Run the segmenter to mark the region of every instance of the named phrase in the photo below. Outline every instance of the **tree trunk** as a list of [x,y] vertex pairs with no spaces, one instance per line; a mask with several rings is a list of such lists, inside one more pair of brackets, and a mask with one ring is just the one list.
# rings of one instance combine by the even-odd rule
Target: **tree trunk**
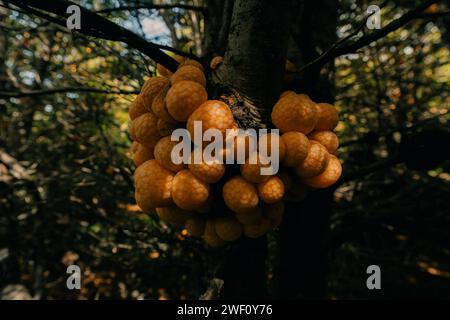
[[[241,117],[249,116],[258,120],[250,122],[253,128],[259,128],[267,126],[267,119],[270,112],[281,91],[291,15],[292,0],[274,1],[270,0],[235,0],[229,29],[227,49],[225,53],[224,62],[213,76],[216,81],[234,91],[249,109],[244,112],[237,112],[235,116],[239,122]],[[267,298],[267,280],[266,271],[267,241],[265,236],[258,239],[250,239],[244,238],[231,245],[230,250],[225,254],[221,276],[224,281],[222,298],[235,299]]]
[[[333,190],[327,189],[312,192],[300,203],[288,203],[281,229],[279,244],[280,261],[277,275],[279,280],[278,295],[282,298],[325,298],[327,283],[327,259],[328,253],[327,242],[329,226],[328,222],[332,212]],[[292,28],[293,37],[290,46],[290,59],[297,56],[299,60],[292,61],[297,65],[302,65],[317,58],[320,53],[317,48],[322,52],[328,49],[336,40],[337,12],[338,5],[337,1],[323,0],[317,0],[313,2],[305,2],[295,23]],[[333,102],[334,66],[329,65],[321,70],[317,69],[307,70],[303,76],[289,84],[289,88],[309,95],[316,102]]]

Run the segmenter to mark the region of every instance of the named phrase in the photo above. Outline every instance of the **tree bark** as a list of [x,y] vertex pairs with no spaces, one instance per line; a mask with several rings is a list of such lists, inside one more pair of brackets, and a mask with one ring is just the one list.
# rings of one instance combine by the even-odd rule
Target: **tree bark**
[[262,112],[271,110],[281,91],[287,47],[293,1],[289,0],[272,1],[264,0],[237,0],[234,6],[228,38],[228,44],[222,67],[218,70],[217,74],[222,83],[238,91],[252,102]]
[[[235,116],[239,122],[240,115],[246,113],[255,119],[259,118],[263,121],[254,121],[253,128],[263,127],[268,124],[268,116],[281,91],[291,15],[292,0],[275,1],[263,0],[235,0],[229,31],[227,47],[225,54],[224,62],[213,76],[217,82],[236,93],[248,110],[239,110]],[[224,281],[222,298],[235,299],[267,298],[267,277],[266,272],[267,240],[265,236],[258,239],[250,239],[244,238],[231,245],[230,250],[225,254],[221,276]]]

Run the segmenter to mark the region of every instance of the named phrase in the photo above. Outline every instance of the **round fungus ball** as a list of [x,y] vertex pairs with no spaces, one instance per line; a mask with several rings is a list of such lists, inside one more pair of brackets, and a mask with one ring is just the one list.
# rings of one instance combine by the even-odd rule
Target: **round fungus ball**
[[[189,117],[201,104],[207,100],[207,94],[206,90],[202,86],[195,82],[191,81],[179,81],[171,87],[167,93],[166,98],[166,103],[167,109],[170,115],[177,121],[182,122],[186,122]],[[198,70],[197,68],[193,67],[194,69]]]
[[166,136],[159,140],[154,149],[154,156],[156,160],[162,166],[168,170],[176,173],[186,168],[188,166],[184,163],[176,164],[171,160],[173,159],[176,163],[182,160],[181,155],[173,154],[172,153],[173,148],[179,143],[176,141],[171,141],[171,136]]
[[183,209],[188,210],[195,210],[201,207],[207,202],[209,195],[209,185],[196,177],[190,171],[186,169],[178,172],[175,176],[173,180],[172,187],[172,194],[173,200],[177,206]]
[[191,59],[187,59],[179,65],[178,68],[179,69],[185,66],[192,66],[197,68],[203,72],[204,72],[204,68],[202,64],[198,61]]
[[141,95],[137,95],[137,96],[133,102],[131,104],[129,110],[129,116],[131,120],[133,120],[141,115],[148,112],[145,107],[144,102]]
[[238,129],[237,127],[233,128],[227,129],[225,136],[225,140],[224,144],[223,155],[224,161],[227,161],[227,158],[232,158],[234,163],[241,163],[247,159],[251,154],[257,151],[258,147],[258,143],[256,135],[252,136],[246,132]]
[[161,64],[157,64],[157,70],[160,75],[165,77],[168,78],[173,74],[172,72],[162,65]]
[[131,126],[130,131],[132,139],[144,145],[150,146],[154,146],[161,137],[157,129],[157,118],[151,113],[146,113],[136,118],[131,122]]
[[337,150],[339,146],[339,142],[338,138],[334,132],[330,131],[313,131],[308,137],[310,139],[318,142],[324,146],[330,154],[334,154]]
[[185,225],[186,220],[190,217],[191,213],[187,211],[181,209],[175,206],[170,206],[168,207],[164,207],[156,208],[156,212],[159,217],[164,221],[168,223],[173,224],[179,227],[181,227]]
[[314,130],[321,131],[332,131],[337,125],[339,121],[339,117],[338,113],[336,109],[333,105],[326,103],[319,103],[316,105],[317,113],[317,123]]
[[210,66],[211,70],[213,70],[217,69],[219,65],[223,62],[223,57],[221,56],[217,56],[213,58],[210,62]]
[[159,165],[157,161],[153,159],[154,160],[148,160],[137,168],[134,174],[134,179],[136,191],[135,194],[138,205],[143,209],[143,207],[150,207],[154,208],[167,206],[172,204],[171,190],[174,177],[172,173],[160,165]]
[[157,120],[157,128],[160,135],[164,137],[166,136],[170,136],[174,130],[175,130],[181,125],[174,123],[168,122],[160,118],[160,119]]
[[169,89],[169,87],[168,87],[164,89],[155,97],[155,98],[152,105],[152,111],[159,119],[164,121],[168,123],[172,123],[176,124],[178,123],[169,113],[167,109],[166,102],[166,96]]
[[294,91],[290,90],[285,90],[287,91],[283,91],[280,95],[279,97],[280,99],[286,97],[291,96],[295,96],[297,95]]
[[310,133],[315,127],[317,120],[317,110],[315,104],[311,100],[306,97],[297,95],[287,95],[278,101],[273,108],[271,116],[273,124],[283,133],[291,131],[297,131],[306,134]]
[[172,75],[170,79],[172,86],[179,82],[184,81],[190,81],[195,82],[199,84],[203,87],[207,86],[206,85],[206,78],[203,72],[198,67],[191,65],[183,65]]
[[190,171],[194,175],[199,179],[207,183],[216,183],[221,179],[225,172],[225,165],[216,161],[206,161],[202,159],[201,163],[194,163],[194,156],[192,152],[191,156],[191,160],[188,166]]
[[136,166],[137,167],[138,167],[145,162],[154,158],[153,151],[154,153],[154,147],[148,147],[141,144],[138,144],[137,149],[134,153],[133,156],[133,160]]
[[[260,156],[258,152],[254,152],[246,159],[245,163],[240,166],[241,175],[247,180],[254,183],[259,183],[268,180],[271,175],[263,174],[262,169],[270,167],[270,164],[268,162],[268,158],[263,158],[265,157]],[[263,163],[262,159],[265,159],[264,164]]]
[[329,154],[325,147],[319,143],[311,139],[310,143],[310,147],[307,156],[304,161],[299,164],[295,169],[298,176],[304,178],[308,178],[313,177],[318,175],[324,171],[329,159]]
[[264,202],[270,204],[280,201],[284,197],[285,188],[283,183],[281,179],[277,176],[272,176],[265,181],[258,183],[257,187],[259,198]]
[[305,159],[308,153],[310,143],[307,137],[302,133],[293,131],[291,132],[287,132],[282,135],[282,140],[284,143],[286,148],[284,161],[284,165],[291,167],[297,166],[300,163]]
[[310,178],[306,178],[302,181],[308,186],[315,188],[326,188],[332,185],[337,182],[340,177],[342,173],[342,167],[340,162],[338,158],[331,154],[328,163],[324,171],[320,174]]
[[234,118],[230,108],[227,104],[221,101],[217,100],[208,100],[196,109],[190,116],[187,122],[187,128],[191,135],[191,137],[194,137],[194,121],[201,121],[202,127],[202,133],[209,129],[213,128],[218,130],[225,134],[226,129],[232,128],[234,124]]
[[158,94],[166,87],[170,84],[170,80],[165,77],[160,76],[156,77],[153,77],[147,80],[142,87],[140,95],[142,96],[143,101],[145,108],[147,112],[151,111],[153,101]]
[[[272,157],[272,155],[278,154],[278,159],[279,163],[283,162],[285,158],[286,152],[286,145],[283,139],[277,134],[272,133],[268,133],[266,134],[265,134],[260,137],[259,146],[260,154],[262,151],[262,147],[263,145],[266,150],[266,152],[268,157]],[[261,153],[264,154],[266,153]]]
[[234,241],[241,237],[243,230],[241,223],[235,218],[231,216],[227,216],[225,217],[220,217],[215,220],[215,229],[216,233],[222,240],[229,241]]
[[235,176],[226,182],[223,187],[223,198],[228,208],[235,212],[239,213],[253,208],[257,206],[259,201],[257,191],[254,185],[246,180],[240,176]]

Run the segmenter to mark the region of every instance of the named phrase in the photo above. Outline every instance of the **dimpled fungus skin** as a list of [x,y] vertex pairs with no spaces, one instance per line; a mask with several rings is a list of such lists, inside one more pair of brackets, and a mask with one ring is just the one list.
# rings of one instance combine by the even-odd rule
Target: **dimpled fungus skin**
[[130,106],[129,111],[129,116],[131,120],[133,120],[143,114],[147,112],[149,112],[145,109],[144,102],[141,95],[138,95],[135,99]]
[[208,219],[206,223],[205,230],[203,237],[205,241],[208,245],[212,247],[216,247],[223,246],[226,242],[220,238],[217,234],[215,230],[215,220],[211,219]]
[[162,65],[161,64],[157,64],[157,70],[161,76],[167,77],[168,79],[172,74],[173,73]]
[[172,86],[177,83],[181,81],[192,81],[197,83],[204,87],[206,86],[206,79],[204,73],[198,68],[194,66],[190,65],[183,65],[172,75],[170,79]]
[[202,131],[204,132],[209,129],[214,128],[219,130],[225,134],[226,129],[231,129],[235,123],[234,122],[234,118],[230,108],[227,104],[221,101],[217,100],[209,100],[205,102],[197,109],[191,114],[187,122],[187,128],[193,138],[194,130],[194,121],[202,121]]
[[221,56],[217,56],[213,58],[210,63],[210,67],[213,71],[214,70],[223,62],[223,57]]
[[286,145],[284,141],[279,135],[272,133],[267,133],[269,134],[262,135],[260,138],[260,142],[262,141],[263,144],[266,144],[267,148],[267,154],[269,157],[272,156],[272,141],[274,144],[274,149],[275,147],[276,141],[278,141],[278,149],[279,163],[283,162],[285,158],[286,152]]
[[139,144],[138,145],[137,149],[135,152],[133,156],[134,164],[135,162],[136,167],[140,166],[143,163],[154,158],[154,149],[153,147],[149,147]]
[[187,59],[179,65],[178,68],[179,69],[185,66],[192,66],[197,68],[203,72],[204,72],[204,69],[201,63],[195,60],[189,59]]
[[160,76],[158,77],[153,77],[149,79],[145,82],[143,86],[140,94],[142,97],[145,109],[146,109],[148,113],[151,109],[153,101],[160,91],[164,89],[164,87],[165,87],[170,84],[170,82],[166,77],[162,77]]
[[261,200],[266,203],[271,204],[279,201],[283,198],[285,190],[284,185],[281,179],[277,176],[271,176],[266,181],[262,182],[257,185],[258,194]]
[[339,121],[339,117],[338,113],[336,109],[333,105],[326,103],[319,103],[316,105],[317,111],[317,118],[318,118],[315,130],[328,131],[332,131],[337,125]]
[[258,223],[252,224],[244,224],[244,235],[249,238],[258,238],[262,236],[267,233],[270,229],[271,224],[269,219],[265,217],[263,217]]
[[256,189],[254,185],[247,181],[241,176],[235,176],[229,180],[224,184],[223,191],[223,197],[225,202],[229,209],[236,212],[242,212],[253,208],[257,206],[259,201]]
[[166,122],[166,121],[162,119],[158,119],[157,124],[157,128],[160,135],[164,137],[166,136],[170,136],[174,130],[178,128],[178,125],[173,123]]
[[318,142],[324,146],[330,154],[334,154],[337,150],[339,146],[339,142],[338,138],[334,132],[330,131],[313,131],[308,137],[310,139]]
[[225,137],[223,153],[223,158],[225,162],[228,156],[229,157],[233,156],[234,161],[237,161],[238,157],[238,151],[242,152],[244,153],[239,155],[243,157],[244,160],[248,158],[250,154],[256,151],[258,146],[258,142],[254,140],[254,147],[251,151],[251,140],[250,136],[244,133],[238,131],[238,127],[232,127],[226,132]]
[[157,129],[157,118],[153,114],[149,113],[145,113],[132,121],[130,131],[132,139],[142,144],[150,146],[154,146],[161,137]]
[[221,163],[217,163],[212,161],[208,162],[201,161],[203,163],[195,164],[193,160],[193,152],[191,158],[191,162],[188,166],[190,171],[194,175],[199,179],[207,183],[216,183],[221,179],[225,172],[225,165]]
[[310,143],[310,148],[307,155],[306,159],[295,168],[296,172],[298,176],[304,178],[308,178],[316,176],[323,172],[329,160],[329,154],[324,146],[317,142],[313,140]]
[[297,131],[306,134],[310,133],[315,127],[317,119],[317,112],[315,104],[309,99],[303,96],[287,95],[278,101],[273,108],[271,116],[273,124],[283,133],[291,131]]
[[196,237],[201,237],[204,233],[206,222],[203,218],[193,217],[186,220],[185,227],[188,233],[188,235]]
[[241,237],[243,230],[241,223],[231,216],[221,217],[216,219],[215,224],[215,229],[216,233],[222,240],[229,241],[234,241]]
[[180,122],[185,122],[189,117],[201,104],[207,100],[207,93],[205,89],[197,83],[192,81],[180,81],[175,84],[171,87],[167,93],[166,98],[166,103],[167,109],[170,115],[176,120]]
[[279,98],[281,99],[282,98],[289,96],[296,96],[296,93],[293,91],[291,90],[287,90],[281,93]]
[[148,160],[137,168],[134,174],[134,180],[136,191],[135,193],[138,204],[142,209],[150,207],[154,208],[167,206],[172,204],[171,190],[174,177],[172,173],[161,166],[160,166],[156,160]]
[[303,133],[297,132],[288,132],[282,135],[282,139],[285,144],[286,149],[286,153],[283,164],[290,167],[296,166],[300,163],[306,158],[309,149],[310,143],[307,137]]
[[190,212],[181,209],[175,206],[170,206],[168,207],[164,207],[156,208],[156,212],[159,217],[164,221],[168,223],[170,223],[180,227],[184,225],[186,221],[190,216]]
[[260,161],[261,157],[258,152],[253,152],[250,156],[240,167],[240,171],[242,176],[247,180],[254,183],[259,183],[267,180],[271,176],[261,174],[261,168],[266,168],[270,166],[269,164],[263,165]]
[[155,98],[152,105],[152,111],[159,119],[169,123],[173,123],[176,124],[177,122],[169,113],[167,109],[165,98],[168,91],[170,87],[168,86],[162,90]]
[[268,204],[264,205],[263,212],[264,212],[264,216],[270,220],[271,224],[271,228],[275,228],[281,224],[284,211],[285,207],[284,206],[284,201],[280,201],[272,204]]
[[177,206],[183,209],[188,210],[195,210],[201,207],[208,200],[209,194],[209,185],[196,177],[188,170],[182,170],[176,174],[173,180],[172,189],[172,194],[173,200]]
[[340,162],[338,158],[330,154],[330,158],[326,167],[324,171],[320,175],[310,178],[305,178],[303,181],[306,185],[315,188],[326,188],[334,184],[340,177],[342,173],[342,167]]
[[166,136],[159,140],[154,149],[154,156],[156,160],[162,166],[168,170],[176,173],[186,168],[186,164],[180,163],[182,164],[174,164],[172,161],[172,153],[171,155],[172,149],[179,143],[175,141],[171,141],[171,136]]

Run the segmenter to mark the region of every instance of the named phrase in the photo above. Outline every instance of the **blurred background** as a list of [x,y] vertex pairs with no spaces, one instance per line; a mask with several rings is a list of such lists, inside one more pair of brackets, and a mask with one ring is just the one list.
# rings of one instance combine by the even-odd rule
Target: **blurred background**
[[[72,299],[196,299],[204,290],[207,277],[205,255],[206,248],[199,241],[187,238],[185,231],[176,229],[140,212],[134,200],[132,174],[135,166],[129,158],[128,107],[144,81],[156,72],[154,62],[122,43],[102,40],[73,33],[0,0],[0,290],[2,298]],[[334,77],[335,97],[341,120],[337,130],[341,143],[338,154],[351,174],[345,175],[334,191],[333,214],[330,221],[328,295],[329,299],[370,298],[450,298],[450,163],[437,161],[429,147],[418,149],[422,145],[449,149],[440,141],[448,141],[450,96],[450,25],[449,6],[442,1],[426,9],[422,16],[371,45],[336,59]],[[193,8],[176,7],[163,9],[106,10],[127,5],[139,6],[150,1],[93,0],[77,2],[151,41],[203,56],[204,8],[209,1],[153,1],[158,4],[186,4]],[[341,0],[339,4],[337,36],[341,39],[355,30],[369,3],[364,1]],[[421,1],[386,1],[382,11],[382,24],[389,23],[417,5]],[[378,264],[382,270],[382,291],[369,293],[365,284],[367,265]],[[81,290],[66,290],[66,266],[77,263],[82,269]],[[269,245],[274,247],[278,235],[276,230],[269,238]],[[269,270],[277,250],[269,250]]]

